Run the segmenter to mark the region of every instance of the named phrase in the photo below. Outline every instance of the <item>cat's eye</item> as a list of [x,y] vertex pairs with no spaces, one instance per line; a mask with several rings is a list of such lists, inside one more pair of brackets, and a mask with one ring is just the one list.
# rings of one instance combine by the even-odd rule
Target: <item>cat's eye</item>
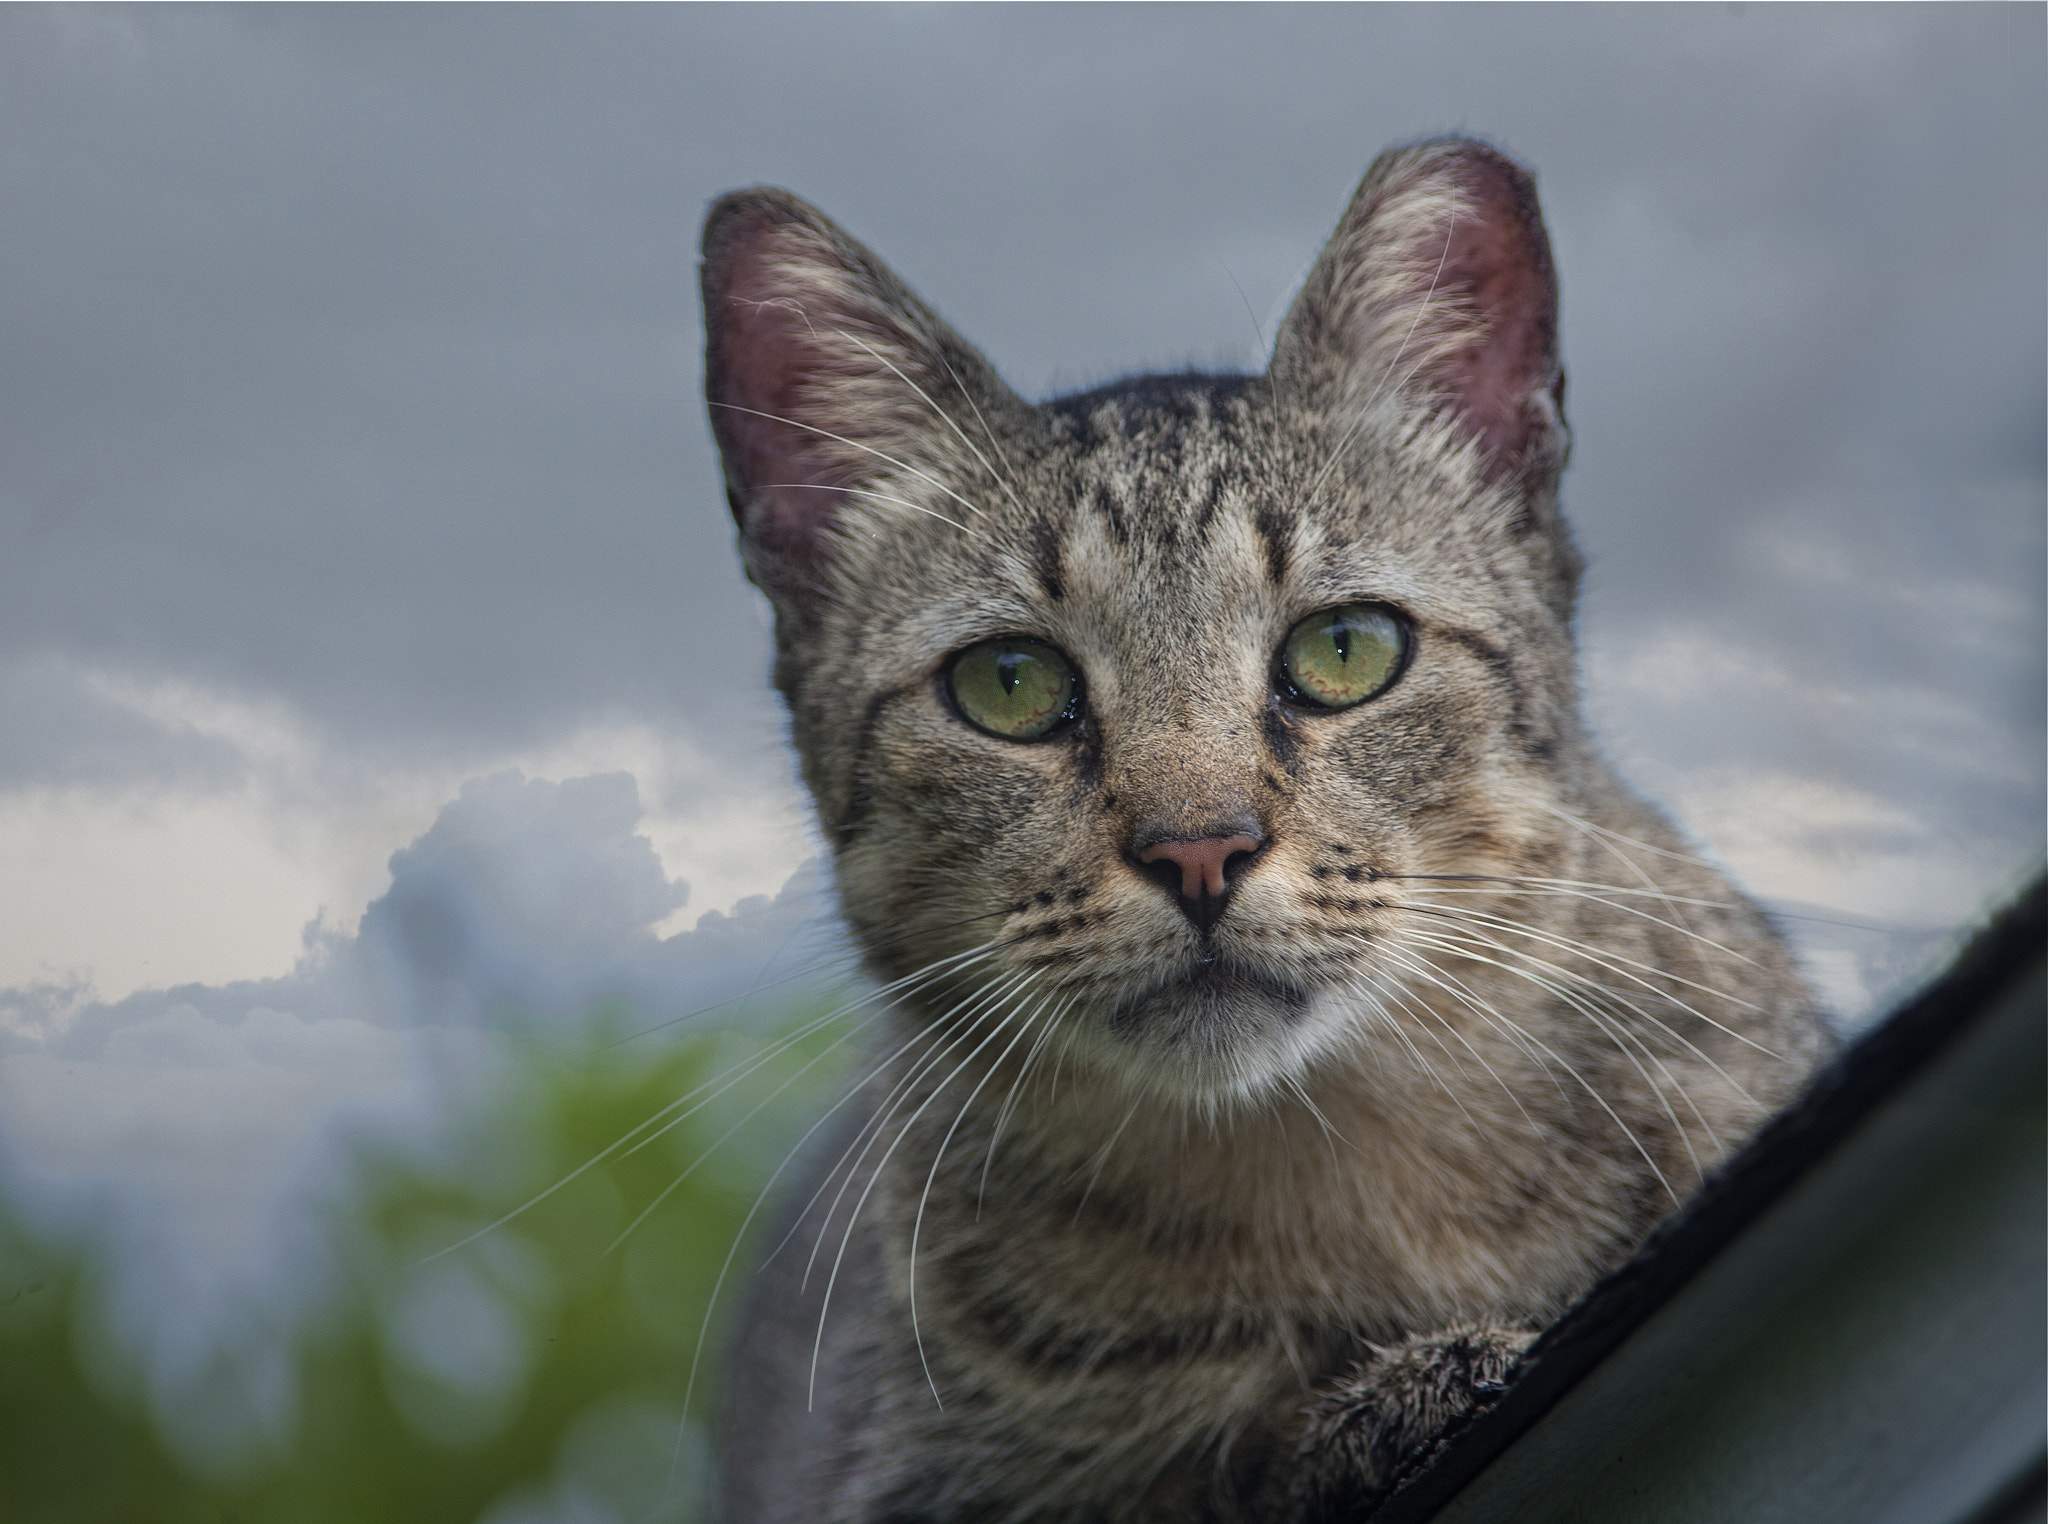
[[974,645],[954,658],[945,675],[949,693],[960,714],[976,727],[1003,738],[1022,741],[1042,738],[1074,714],[1078,698],[1078,684],[1072,664],[1058,651],[1044,643],[1022,638],[1003,638]]
[[1393,612],[1380,604],[1361,602],[1322,611],[1298,622],[1290,632],[1283,647],[1280,661],[1282,676],[1302,701],[1335,710],[1354,706],[1385,690],[1399,674],[1407,648],[1406,628]]

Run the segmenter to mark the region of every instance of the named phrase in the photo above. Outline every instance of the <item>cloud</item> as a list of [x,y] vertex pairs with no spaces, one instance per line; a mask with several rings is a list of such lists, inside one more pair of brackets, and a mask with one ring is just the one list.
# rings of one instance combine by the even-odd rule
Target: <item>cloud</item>
[[139,1198],[170,1205],[173,1231],[209,1262],[249,1252],[262,1218],[312,1187],[342,1121],[416,1130],[443,1105],[444,1089],[485,1063],[494,1034],[520,1030],[571,1045],[594,1034],[674,1026],[708,1007],[719,1023],[745,1022],[750,992],[772,1004],[794,979],[841,977],[849,966],[839,934],[822,916],[826,889],[816,866],[801,867],[777,893],[702,912],[693,928],[662,935],[658,929],[688,900],[688,886],[668,875],[646,834],[636,781],[620,772],[549,782],[509,772],[471,780],[412,843],[390,858],[391,887],[368,906],[353,933],[315,922],[290,975],[138,992],[112,1003],[95,1000],[88,986],[50,982],[0,991],[0,1109],[8,1141],[36,1170],[58,1177],[116,1179]]
[[[549,783],[505,773],[469,783],[428,832],[392,859],[392,887],[363,917],[358,947],[378,976],[393,1015],[409,1024],[470,1023],[512,1006],[566,1020],[605,1002],[621,1002],[641,1012],[670,1012],[715,998],[719,979],[732,980],[731,959],[774,950],[762,937],[793,934],[817,910],[815,873],[803,873],[774,901],[753,897],[705,927],[661,939],[655,929],[687,900],[687,885],[668,878],[649,838],[637,832],[641,811],[635,779],[615,774]],[[746,925],[748,938],[736,944],[725,935],[731,921]]]
[[[300,955],[304,924],[350,925],[389,884],[390,849],[423,831],[464,778],[518,769],[530,776],[562,778],[615,770],[631,773],[645,793],[644,829],[666,873],[692,885],[659,928],[665,934],[688,927],[705,911],[776,890],[816,847],[787,759],[741,772],[725,767],[688,737],[640,723],[588,727],[512,753],[391,755],[318,730],[296,706],[183,680],[47,657],[0,665],[0,706],[30,694],[15,716],[37,740],[15,750],[21,765],[0,786],[0,985],[83,980],[111,999],[139,989],[284,974]],[[66,717],[91,714],[82,729]]]

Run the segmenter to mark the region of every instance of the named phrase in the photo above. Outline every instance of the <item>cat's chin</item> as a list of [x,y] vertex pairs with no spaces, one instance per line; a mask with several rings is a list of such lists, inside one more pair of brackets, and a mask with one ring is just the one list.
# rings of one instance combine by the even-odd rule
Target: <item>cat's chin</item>
[[1253,1096],[1299,1071],[1320,1044],[1311,1030],[1313,997],[1309,991],[1272,976],[1220,963],[1207,964],[1123,998],[1100,1018],[1098,1053],[1109,1065],[1154,1090],[1185,1097]]

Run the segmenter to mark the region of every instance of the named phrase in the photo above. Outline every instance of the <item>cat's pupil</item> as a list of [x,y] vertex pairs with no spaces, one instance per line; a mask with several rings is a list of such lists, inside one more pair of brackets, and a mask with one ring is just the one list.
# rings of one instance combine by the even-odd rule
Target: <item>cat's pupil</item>
[[1021,664],[1021,657],[1016,653],[1005,653],[997,659],[998,674],[1005,696],[1013,694],[1020,679],[1019,668]]
[[1332,641],[1340,661],[1348,663],[1351,640],[1351,632],[1347,625],[1339,624],[1332,633]]

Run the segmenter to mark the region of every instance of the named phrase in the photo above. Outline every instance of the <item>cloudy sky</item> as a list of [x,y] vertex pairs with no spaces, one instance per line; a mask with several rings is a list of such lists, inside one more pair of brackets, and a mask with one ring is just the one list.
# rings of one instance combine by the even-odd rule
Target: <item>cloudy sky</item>
[[739,576],[701,404],[693,242],[706,200],[737,184],[781,183],[821,205],[890,261],[1031,395],[1159,365],[1255,366],[1288,296],[1370,158],[1392,141],[1455,128],[1485,134],[1536,167],[1561,269],[1575,454],[1566,499],[1592,563],[1583,623],[1591,705],[1613,754],[1787,919],[1824,991],[1852,1019],[2042,856],[2044,328],[2048,127],[2042,6],[1699,8],[0,9],[0,1161],[44,1183],[104,1176],[166,1204],[202,1246],[235,1245],[337,1108],[396,1107],[419,1089],[421,1034],[514,998],[545,1012],[614,992],[665,1012],[744,984],[807,937],[813,843],[765,687],[765,608]]

